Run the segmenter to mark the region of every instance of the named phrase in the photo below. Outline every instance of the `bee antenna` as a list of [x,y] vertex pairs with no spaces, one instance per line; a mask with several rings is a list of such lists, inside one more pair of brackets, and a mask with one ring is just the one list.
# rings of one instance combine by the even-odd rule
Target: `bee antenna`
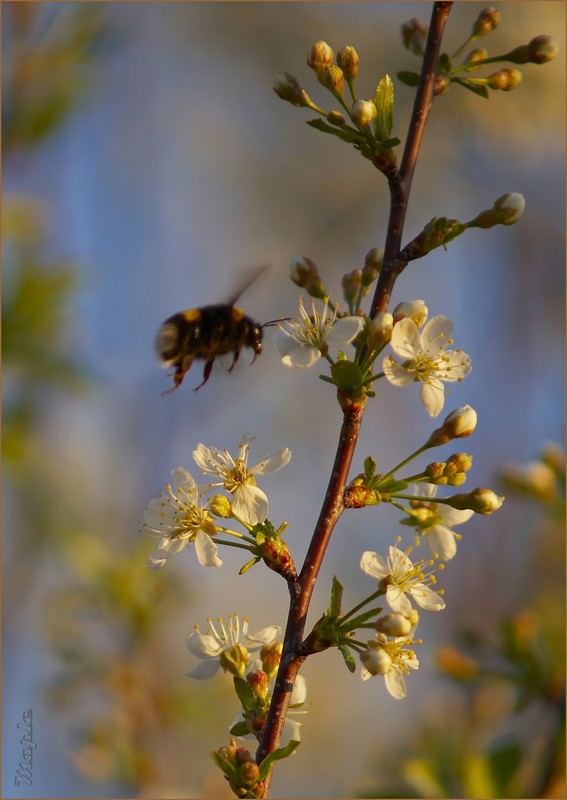
[[261,329],[262,328],[270,326],[273,326],[285,321],[291,321],[292,318],[277,318],[279,319],[272,320],[261,325]]

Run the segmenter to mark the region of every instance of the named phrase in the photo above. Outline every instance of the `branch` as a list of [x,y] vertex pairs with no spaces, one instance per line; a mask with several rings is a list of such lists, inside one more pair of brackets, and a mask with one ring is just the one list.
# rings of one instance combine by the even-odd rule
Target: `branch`
[[384,251],[384,258],[370,312],[371,317],[387,309],[396,279],[407,264],[399,258],[410,190],[426,123],[431,109],[436,65],[439,55],[443,32],[452,7],[452,2],[436,2],[433,8],[419,81],[409,126],[408,134],[399,171],[388,180],[391,198],[389,219]]

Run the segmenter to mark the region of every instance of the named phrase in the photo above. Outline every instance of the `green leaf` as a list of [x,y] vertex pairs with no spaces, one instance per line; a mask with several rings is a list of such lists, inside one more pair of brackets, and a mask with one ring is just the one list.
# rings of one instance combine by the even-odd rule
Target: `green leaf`
[[356,671],[356,663],[351,651],[346,645],[339,645],[338,649],[342,656],[347,667],[352,674]]
[[344,631],[348,626],[348,630],[354,630],[362,625],[374,617],[381,612],[382,608],[373,608],[351,619],[349,618],[344,624]]
[[378,140],[383,143],[389,139],[393,125],[394,97],[394,87],[390,76],[386,74],[380,80],[377,87],[374,99],[374,103],[377,110],[377,115],[374,122],[375,129]]
[[328,617],[338,617],[341,612],[341,606],[343,587],[336,577],[334,575],[332,583],[331,596],[328,612]]
[[397,78],[404,84],[410,87],[416,87],[419,82],[419,74],[411,71],[402,70],[397,72]]
[[242,566],[238,574],[241,575],[245,574],[246,572],[261,560],[261,558],[259,557],[255,557],[249,561]]
[[250,730],[246,722],[243,720],[238,722],[233,725],[229,732],[233,736],[245,736],[249,734]]
[[377,485],[377,487],[380,492],[390,494],[396,492],[405,491],[408,487],[408,482],[391,478]]
[[286,746],[271,753],[261,762],[260,767],[259,781],[264,780],[269,774],[273,762],[280,760],[289,756],[296,750],[300,743],[298,740],[290,740]]
[[313,120],[308,120],[307,124],[316,129],[325,133],[329,133],[348,143],[356,145],[362,139],[355,131],[340,129],[331,126],[321,119],[315,119]]
[[256,708],[256,697],[252,689],[246,680],[245,680],[236,676],[233,678],[235,690],[240,701],[244,711],[249,711]]

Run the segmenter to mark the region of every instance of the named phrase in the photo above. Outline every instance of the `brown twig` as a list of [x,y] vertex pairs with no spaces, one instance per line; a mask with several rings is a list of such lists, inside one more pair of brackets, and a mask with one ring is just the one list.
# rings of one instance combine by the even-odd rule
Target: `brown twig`
[[[359,403],[345,409],[336,455],[326,494],[303,567],[296,581],[289,581],[290,605],[280,665],[273,691],[272,700],[264,731],[256,755],[257,764],[278,748],[295,679],[306,656],[301,650],[308,609],[315,584],[332,532],[343,510],[343,495],[358,438],[365,403]],[[419,150],[432,101],[435,70],[443,31],[452,6],[452,2],[439,2],[434,4],[425,50],[420,80],[417,91],[400,169],[395,175],[389,177],[391,199],[389,223],[386,239],[384,261],[372,306],[371,317],[387,307],[395,281],[405,264],[400,261],[399,255],[409,193]],[[265,780],[263,797],[268,798],[271,776]]]

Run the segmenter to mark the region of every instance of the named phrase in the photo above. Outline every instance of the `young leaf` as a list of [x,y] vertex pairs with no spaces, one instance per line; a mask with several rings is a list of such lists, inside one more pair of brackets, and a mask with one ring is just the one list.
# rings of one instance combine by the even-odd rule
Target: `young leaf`
[[397,76],[400,81],[404,84],[410,87],[416,87],[419,82],[419,74],[411,71],[402,70],[397,72]]
[[349,648],[345,645],[339,645],[338,648],[344,660],[347,667],[352,674],[356,671],[356,663],[352,654]]
[[328,613],[328,617],[338,617],[341,612],[341,604],[343,589],[342,585],[334,575],[332,583],[331,598]]
[[233,725],[229,732],[232,736],[236,736],[241,737],[248,735],[250,732],[249,728],[246,722],[243,720],[238,722]]
[[381,143],[389,139],[393,125],[394,95],[394,87],[390,76],[386,74],[379,81],[376,91],[374,101],[377,110],[377,114],[374,123],[377,138]]
[[459,78],[453,78],[451,82],[457,83],[472,92],[485,99],[489,99],[489,90],[485,84],[481,84],[473,83],[465,79]]
[[234,684],[235,690],[245,712],[256,708],[256,697],[249,683],[245,680],[234,675]]
[[280,760],[289,756],[296,750],[300,743],[298,740],[290,740],[286,746],[275,751],[267,755],[260,765],[260,770],[259,779],[260,781],[265,779],[269,773],[273,762]]

